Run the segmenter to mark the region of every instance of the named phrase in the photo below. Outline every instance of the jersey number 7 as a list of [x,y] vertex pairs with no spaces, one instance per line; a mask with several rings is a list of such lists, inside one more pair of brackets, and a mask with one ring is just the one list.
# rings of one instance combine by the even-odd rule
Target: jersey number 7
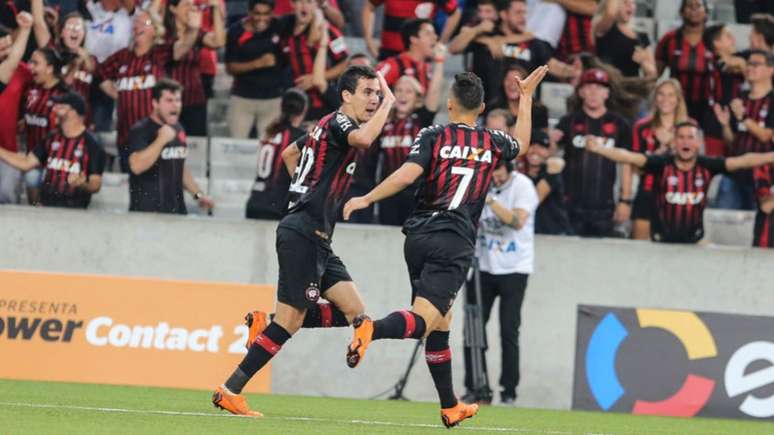
[[462,178],[454,195],[448,209],[451,210],[456,209],[460,204],[464,198],[465,194],[467,191],[475,169],[470,168],[453,166],[450,171],[454,175],[461,175]]

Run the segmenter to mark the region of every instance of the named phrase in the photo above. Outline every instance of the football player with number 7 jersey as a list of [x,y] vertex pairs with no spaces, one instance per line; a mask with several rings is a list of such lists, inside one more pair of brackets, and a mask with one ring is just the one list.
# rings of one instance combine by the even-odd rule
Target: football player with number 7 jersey
[[476,120],[484,109],[484,90],[480,78],[470,72],[457,74],[447,104],[451,123],[445,126],[437,125],[420,130],[406,163],[365,196],[353,198],[344,206],[345,221],[354,212],[396,194],[420,179],[416,209],[403,227],[406,238],[404,251],[412,287],[412,309],[397,311],[380,320],[373,321],[363,314],[353,321],[354,336],[347,352],[347,364],[353,368],[362,360],[371,341],[381,339],[425,339],[426,360],[440,399],[442,423],[447,427],[452,427],[477,413],[479,405],[459,402],[453,392],[449,343],[450,310],[458,291],[464,282],[474,256],[477,227],[494,171],[500,160],[511,160],[525,153],[530,143],[532,98],[535,89],[547,72],[547,66],[540,66],[524,80],[517,79],[521,94],[515,139],[504,133],[477,126]]
[[[333,252],[330,245],[337,214],[355,171],[355,157],[359,149],[366,149],[377,139],[391,111],[395,98],[382,76],[367,66],[350,66],[338,80],[338,92],[343,104],[338,110],[323,117],[311,133],[302,137],[283,151],[282,156],[289,173],[294,174],[289,190],[292,197],[287,215],[281,220],[277,229],[276,242],[279,270],[276,311],[272,321],[266,326],[266,313],[254,311],[247,316],[249,326],[248,353],[228,380],[214,392],[212,399],[214,405],[237,415],[262,416],[259,412],[250,410],[241,391],[246,384],[281,348],[284,343],[302,327],[345,327],[364,312],[364,304],[344,264]],[[321,297],[331,303],[317,303]]]

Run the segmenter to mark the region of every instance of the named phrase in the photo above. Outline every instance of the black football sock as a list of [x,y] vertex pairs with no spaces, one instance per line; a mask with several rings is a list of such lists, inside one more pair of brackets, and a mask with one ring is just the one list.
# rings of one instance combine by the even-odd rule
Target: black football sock
[[420,316],[412,312],[405,310],[401,310],[392,313],[382,319],[374,321],[374,325],[373,340],[390,338],[397,339],[413,338],[418,339],[422,338],[425,332],[426,327],[424,319]]
[[262,333],[258,335],[250,347],[247,354],[234,372],[225,384],[227,389],[236,394],[240,394],[247,382],[264,366],[269,362],[276,353],[280,350],[282,346],[291,336],[283,327],[272,321],[265,329]]
[[307,309],[302,328],[317,328],[340,327],[346,327],[350,324],[343,312],[338,309],[335,305],[328,303],[317,303],[314,307]]
[[451,408],[457,405],[458,401],[453,391],[451,353],[448,343],[449,339],[449,331],[434,331],[427,336],[425,347],[426,361],[438,393],[442,409]]

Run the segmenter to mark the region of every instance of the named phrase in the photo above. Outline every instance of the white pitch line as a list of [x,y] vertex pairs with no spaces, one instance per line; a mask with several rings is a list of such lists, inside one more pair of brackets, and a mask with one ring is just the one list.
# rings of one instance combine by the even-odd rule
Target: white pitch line
[[[68,405],[41,404],[14,402],[0,402],[0,406],[8,406],[49,409],[60,409],[117,413],[155,415],[189,416],[200,417],[239,418],[255,418],[247,416],[239,416],[223,413],[214,413],[179,411],[157,410],[146,410],[119,408],[93,407]],[[380,421],[360,420],[342,420],[308,417],[292,417],[264,416],[264,419],[292,421],[322,422],[344,424],[403,427],[412,428],[444,428],[444,426],[435,424],[407,423],[400,423]],[[459,426],[459,430],[491,432],[527,432],[536,433],[534,429],[516,428]],[[571,435],[573,432],[551,431],[541,431],[537,433],[549,435]]]

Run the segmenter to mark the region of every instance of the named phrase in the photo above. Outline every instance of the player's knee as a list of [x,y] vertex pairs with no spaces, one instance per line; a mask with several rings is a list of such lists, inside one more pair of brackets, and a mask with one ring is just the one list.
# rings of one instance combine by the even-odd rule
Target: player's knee
[[293,335],[302,327],[306,311],[305,309],[300,309],[283,304],[278,304],[276,312],[273,321],[284,328],[290,335]]

